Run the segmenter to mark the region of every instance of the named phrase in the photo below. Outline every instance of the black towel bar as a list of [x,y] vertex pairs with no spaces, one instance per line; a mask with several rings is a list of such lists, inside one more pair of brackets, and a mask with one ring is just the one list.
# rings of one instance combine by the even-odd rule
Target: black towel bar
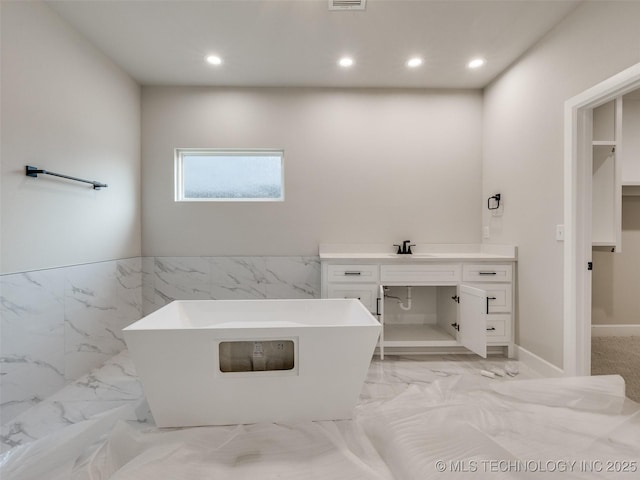
[[38,174],[43,174],[50,175],[67,179],[90,184],[93,186],[93,189],[98,190],[102,188],[108,187],[108,185],[96,181],[92,181],[53,172],[27,165],[25,169],[26,171],[26,176],[33,177],[37,178]]

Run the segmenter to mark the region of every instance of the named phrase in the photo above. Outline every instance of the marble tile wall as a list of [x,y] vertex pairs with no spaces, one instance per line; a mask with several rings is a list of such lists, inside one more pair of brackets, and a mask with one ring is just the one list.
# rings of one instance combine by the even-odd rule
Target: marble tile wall
[[107,360],[124,349],[125,345],[121,329],[140,318],[142,314],[142,266],[140,257],[0,276],[0,398],[1,420],[2,424],[62,388],[68,381],[73,380],[101,365]]
[[255,257],[143,257],[0,276],[0,410],[2,424],[62,388],[68,381],[76,379],[97,367],[125,348],[121,329],[174,300],[205,299],[320,298],[320,262],[318,257]]
[[302,257],[298,256],[276,257],[237,257],[143,257],[142,262],[143,292],[143,311],[146,315],[175,300],[216,299],[307,298],[320,298],[320,257]]

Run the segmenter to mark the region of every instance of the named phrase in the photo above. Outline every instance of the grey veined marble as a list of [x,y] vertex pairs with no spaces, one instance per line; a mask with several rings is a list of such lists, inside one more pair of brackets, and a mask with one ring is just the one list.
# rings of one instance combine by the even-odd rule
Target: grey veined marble
[[232,257],[140,257],[0,276],[1,300],[0,406],[3,424],[63,387],[67,382],[76,379],[102,364],[126,347],[121,329],[174,300],[215,299],[320,298],[320,257],[289,256],[285,257],[237,256]]
[[[126,350],[107,360],[103,366],[84,375],[4,425],[1,431],[1,449],[5,451],[14,447],[34,441],[69,425],[83,421],[103,412],[123,406],[130,407],[126,419],[140,421],[153,427],[153,421],[131,359]],[[494,366],[503,366],[508,360],[501,358],[484,360],[472,355],[434,355],[410,357],[389,357],[383,361],[373,359],[358,403],[364,405],[394,398],[413,386],[428,386],[441,378],[455,378],[469,374],[482,385],[494,383],[479,375],[480,369],[489,369]],[[536,378],[536,374],[520,364],[520,374],[514,378],[509,377],[499,378],[494,382],[505,382],[515,379]]]
[[[359,401],[350,420],[192,427],[158,429],[155,425],[126,351],[5,425],[1,433],[3,480],[55,480],[107,478],[218,478],[231,479],[262,478],[321,478],[325,480],[381,480],[470,477],[483,479],[508,478],[634,478],[640,456],[640,406],[624,397],[624,381],[618,376],[539,378],[523,365],[503,358],[482,359],[472,355],[389,357],[383,361],[373,360]],[[480,371],[518,366],[519,375],[487,378]]]
[[119,260],[0,276],[2,348],[0,358],[1,387],[0,402],[3,423],[62,388],[66,383],[99,366],[126,347],[121,329],[142,317],[141,258]]
[[40,401],[65,385],[64,370],[64,272],[57,269],[0,276],[1,308],[1,338],[0,368],[2,387],[0,391],[0,405],[3,422]]
[[[146,315],[174,300],[237,299],[291,298],[320,298],[320,264],[319,257],[302,257],[298,256],[284,257],[236,256],[232,257],[147,257],[143,259],[143,309]],[[151,286],[146,282],[153,282]]]

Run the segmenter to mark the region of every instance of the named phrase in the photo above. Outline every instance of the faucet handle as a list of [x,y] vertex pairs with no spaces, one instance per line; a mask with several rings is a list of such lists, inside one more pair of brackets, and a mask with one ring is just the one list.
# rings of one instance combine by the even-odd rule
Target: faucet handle
[[413,254],[412,249],[411,251],[411,247],[416,246],[415,244],[409,244],[407,250],[407,254]]
[[397,251],[396,254],[402,254],[402,252],[401,245],[395,244],[392,246],[397,247]]

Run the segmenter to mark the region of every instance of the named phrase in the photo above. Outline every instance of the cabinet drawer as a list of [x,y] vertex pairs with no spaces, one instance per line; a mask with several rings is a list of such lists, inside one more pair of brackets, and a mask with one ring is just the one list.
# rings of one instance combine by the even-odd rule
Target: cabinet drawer
[[368,310],[373,313],[376,313],[376,302],[378,287],[377,285],[337,285],[333,284],[328,286],[327,292],[328,298],[352,298],[359,299]]
[[336,282],[352,282],[359,283],[378,282],[378,265],[328,265],[327,270],[328,277],[327,280],[329,283]]
[[408,284],[424,282],[456,282],[460,280],[461,272],[461,266],[458,264],[439,264],[437,265],[426,264],[422,265],[381,265],[381,283],[386,284],[386,283],[399,282],[404,284]]
[[487,319],[487,339],[488,343],[502,341],[510,342],[511,332],[511,315],[497,315],[489,315]]
[[512,282],[512,264],[463,264],[463,281],[482,282]]
[[489,297],[489,313],[508,313],[512,312],[512,283],[497,283],[493,284],[479,283],[470,283],[469,285],[479,288],[487,292],[487,296]]

